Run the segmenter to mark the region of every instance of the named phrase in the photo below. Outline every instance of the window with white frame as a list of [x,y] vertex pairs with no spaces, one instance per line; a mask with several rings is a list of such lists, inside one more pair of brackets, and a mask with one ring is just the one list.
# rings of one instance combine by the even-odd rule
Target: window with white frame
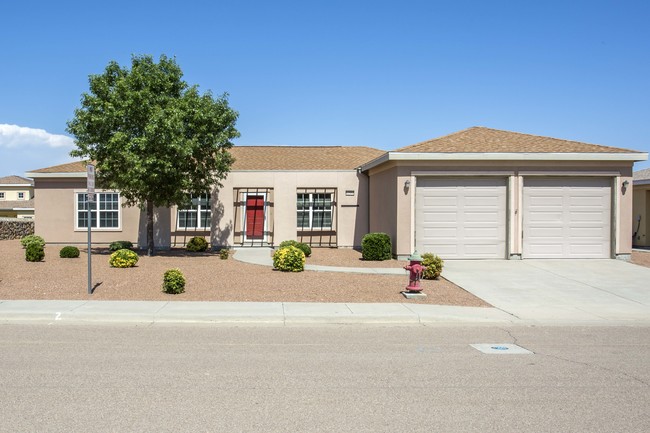
[[211,226],[211,198],[209,193],[205,193],[198,196],[191,195],[190,199],[190,203],[188,206],[179,208],[177,218],[177,229],[204,229],[209,230]]
[[0,192],[0,200],[4,200],[5,198],[5,192]]
[[120,228],[120,202],[119,193],[111,192],[103,192],[101,193],[95,193],[95,202],[88,202],[86,193],[77,193],[76,208],[76,218],[77,228],[88,228],[88,209],[90,206],[91,222],[91,227],[96,228],[104,229]]
[[25,196],[24,197],[24,192],[18,192],[18,200],[24,200]]
[[305,193],[297,193],[297,226],[299,230],[311,229],[312,230],[332,229],[332,204],[333,194],[329,193]]

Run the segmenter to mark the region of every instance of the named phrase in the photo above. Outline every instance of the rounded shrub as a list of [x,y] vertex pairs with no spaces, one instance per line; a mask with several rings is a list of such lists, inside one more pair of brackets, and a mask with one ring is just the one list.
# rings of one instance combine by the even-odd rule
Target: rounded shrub
[[41,236],[35,235],[31,234],[33,235],[28,235],[23,237],[20,241],[21,245],[25,248],[30,244],[35,243],[43,247],[45,246],[45,242],[43,238]]
[[423,279],[438,279],[441,274],[443,267],[444,261],[438,256],[431,253],[425,253],[421,255],[422,259],[422,265],[426,267],[426,268],[422,275]]
[[170,294],[179,294],[185,292],[185,285],[186,281],[184,276],[180,270],[175,268],[168,270],[164,273],[163,284],[163,292]]
[[362,239],[362,256],[363,260],[377,261],[390,260],[392,257],[392,246],[390,236],[385,233],[367,233]]
[[202,237],[197,237],[194,237],[189,240],[186,246],[187,251],[194,252],[202,252],[206,251],[208,247],[208,242]]
[[66,246],[61,249],[59,254],[60,258],[77,258],[80,256],[80,252],[78,248],[74,246]]
[[304,253],[307,258],[311,255],[311,248],[308,244],[299,242],[294,240],[287,240],[280,243],[279,248],[285,248],[283,247],[293,246],[299,249]]
[[43,260],[45,256],[44,250],[44,246],[37,242],[27,243],[25,254],[26,260],[32,262],[39,262]]
[[230,253],[229,249],[225,248],[224,248],[219,251],[219,255],[220,259],[225,260],[227,260],[229,257],[229,253]]
[[286,272],[300,272],[304,270],[305,258],[303,251],[293,246],[289,246],[282,248],[280,248],[273,253],[273,264],[276,269]]
[[133,247],[133,243],[129,241],[113,241],[109,246],[109,252],[113,252],[117,251],[121,249],[132,249]]
[[109,263],[111,267],[122,268],[134,267],[137,263],[139,259],[138,255],[134,252],[128,249],[120,249],[110,255]]

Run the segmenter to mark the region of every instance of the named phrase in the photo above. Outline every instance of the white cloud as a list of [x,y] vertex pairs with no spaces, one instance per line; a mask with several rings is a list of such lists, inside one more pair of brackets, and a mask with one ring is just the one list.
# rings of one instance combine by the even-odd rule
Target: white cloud
[[46,147],[55,148],[67,147],[71,148],[75,145],[73,138],[64,135],[56,134],[52,134],[42,129],[31,128],[8,124],[0,124],[0,148]]

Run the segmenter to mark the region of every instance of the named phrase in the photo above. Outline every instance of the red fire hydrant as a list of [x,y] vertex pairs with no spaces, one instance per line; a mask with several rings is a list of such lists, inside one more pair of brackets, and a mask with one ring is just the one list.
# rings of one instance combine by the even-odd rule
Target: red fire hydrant
[[411,292],[419,292],[423,289],[420,285],[420,280],[424,271],[426,267],[422,265],[421,266],[422,258],[416,250],[409,258],[409,265],[404,266],[404,269],[409,271],[409,283],[407,287],[406,286],[406,291]]

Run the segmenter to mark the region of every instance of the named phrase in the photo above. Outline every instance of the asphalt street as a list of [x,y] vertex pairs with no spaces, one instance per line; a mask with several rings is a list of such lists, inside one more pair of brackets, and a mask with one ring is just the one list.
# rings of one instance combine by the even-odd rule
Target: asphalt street
[[[641,326],[573,327],[506,326],[294,325],[223,326],[204,324],[89,324],[56,322],[0,324],[0,432],[181,432],[521,432],[650,432],[650,328]],[[512,343],[533,353],[521,354],[503,349]],[[476,349],[474,343],[496,349],[489,355]]]

